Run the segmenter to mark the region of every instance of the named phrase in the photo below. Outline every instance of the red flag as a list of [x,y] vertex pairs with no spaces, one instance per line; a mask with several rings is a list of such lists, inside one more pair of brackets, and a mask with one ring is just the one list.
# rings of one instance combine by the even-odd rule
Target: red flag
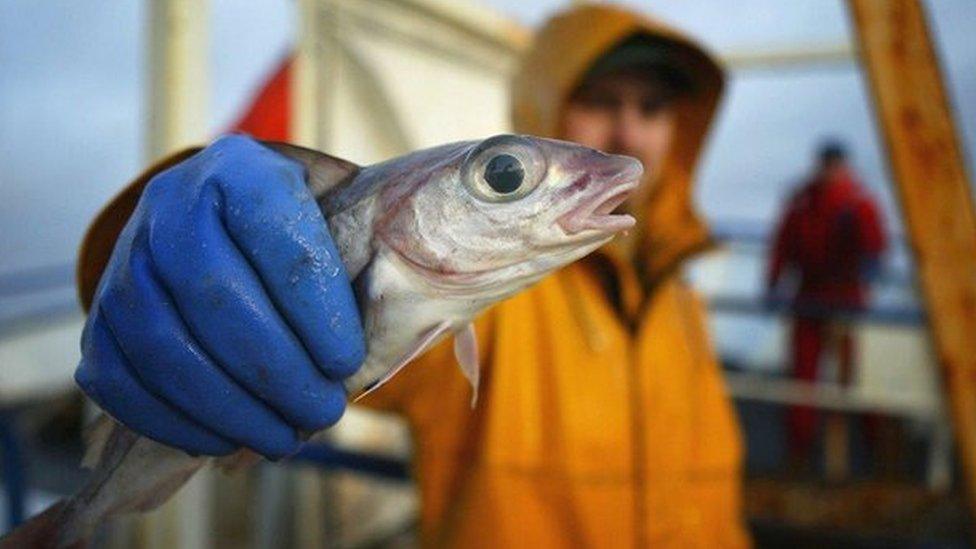
[[232,126],[232,131],[247,133],[258,139],[277,141],[288,141],[290,137],[290,104],[292,59],[289,55],[278,66],[256,95],[242,117]]

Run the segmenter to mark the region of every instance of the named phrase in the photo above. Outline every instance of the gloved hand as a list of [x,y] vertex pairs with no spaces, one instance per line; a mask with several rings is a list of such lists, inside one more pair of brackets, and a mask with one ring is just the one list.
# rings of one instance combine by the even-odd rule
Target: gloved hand
[[366,349],[359,316],[345,269],[318,206],[306,187],[303,166],[241,135],[222,138],[184,162],[152,178],[132,216],[122,232],[96,292],[82,339],[82,359],[74,378],[84,391],[114,418],[139,433],[193,454],[222,455],[244,446],[275,460],[299,450],[302,434],[335,424],[345,409],[346,396],[340,381],[359,369]]

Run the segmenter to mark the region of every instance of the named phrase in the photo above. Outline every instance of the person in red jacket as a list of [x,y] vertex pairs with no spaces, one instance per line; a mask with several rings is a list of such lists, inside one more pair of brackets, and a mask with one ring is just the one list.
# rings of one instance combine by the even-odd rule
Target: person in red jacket
[[[769,260],[766,286],[769,301],[791,300],[793,313],[792,350],[793,374],[798,379],[811,382],[817,378],[819,364],[827,352],[836,352],[841,384],[850,379],[854,349],[850,329],[845,319],[866,307],[870,278],[877,270],[886,242],[879,209],[875,201],[857,180],[847,161],[847,155],[842,143],[831,141],[824,144],[819,151],[818,165],[813,177],[790,198],[776,232]],[[806,463],[816,430],[818,413],[811,407],[793,407],[788,416],[790,453],[793,463]]]

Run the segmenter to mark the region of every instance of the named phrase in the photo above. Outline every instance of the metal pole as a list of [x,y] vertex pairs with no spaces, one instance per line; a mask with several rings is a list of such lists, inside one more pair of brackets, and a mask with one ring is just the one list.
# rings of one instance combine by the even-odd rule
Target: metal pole
[[[208,52],[209,0],[151,0],[149,4],[149,38],[148,47],[149,87],[147,91],[148,119],[146,154],[150,162],[185,147],[202,143],[207,138],[207,116],[209,104]],[[175,497],[158,509],[137,519],[136,533],[144,547],[166,547],[203,548],[211,546],[212,476],[208,471],[200,471]]]
[[0,455],[2,455],[2,464],[3,480],[7,498],[7,518],[6,531],[10,531],[23,521],[25,508],[25,481],[26,469],[22,453],[22,441],[17,428],[17,411],[12,409],[0,410]]
[[[335,37],[337,4],[336,0],[297,0],[297,26],[299,30],[292,75],[290,125],[290,141],[309,147],[328,150],[331,130],[331,98],[336,88],[334,73]],[[329,499],[323,475],[316,469],[309,467],[295,467],[288,478],[294,489],[292,508],[292,528],[295,546],[300,548],[329,547],[329,531],[334,532],[335,511],[327,508],[326,503]]]
[[320,0],[297,0],[296,5],[298,34],[292,72],[290,126],[290,140],[295,143],[311,147],[318,145],[318,97],[320,40],[319,15]]
[[151,161],[180,148],[200,143],[206,138],[209,97],[208,60],[209,43],[208,38],[209,4],[208,0],[154,0],[149,3],[149,67],[147,157]]

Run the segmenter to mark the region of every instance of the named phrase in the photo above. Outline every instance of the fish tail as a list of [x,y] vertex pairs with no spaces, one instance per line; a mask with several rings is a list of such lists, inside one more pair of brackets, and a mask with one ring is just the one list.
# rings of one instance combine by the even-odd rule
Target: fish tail
[[43,512],[31,518],[12,531],[0,538],[0,549],[21,549],[25,548],[48,549],[81,549],[89,546],[89,540],[85,539],[74,541],[69,544],[63,544],[63,530],[66,524],[65,515],[69,508],[67,499],[56,503]]
[[82,489],[73,497],[63,500],[0,539],[0,549],[38,548],[43,549],[80,548],[87,547],[94,532],[99,526],[117,515],[154,509],[167,500],[201,467],[207,463],[208,459],[191,456],[148,439],[141,437],[119,424],[104,421],[91,433],[90,450],[86,461],[95,467]]

